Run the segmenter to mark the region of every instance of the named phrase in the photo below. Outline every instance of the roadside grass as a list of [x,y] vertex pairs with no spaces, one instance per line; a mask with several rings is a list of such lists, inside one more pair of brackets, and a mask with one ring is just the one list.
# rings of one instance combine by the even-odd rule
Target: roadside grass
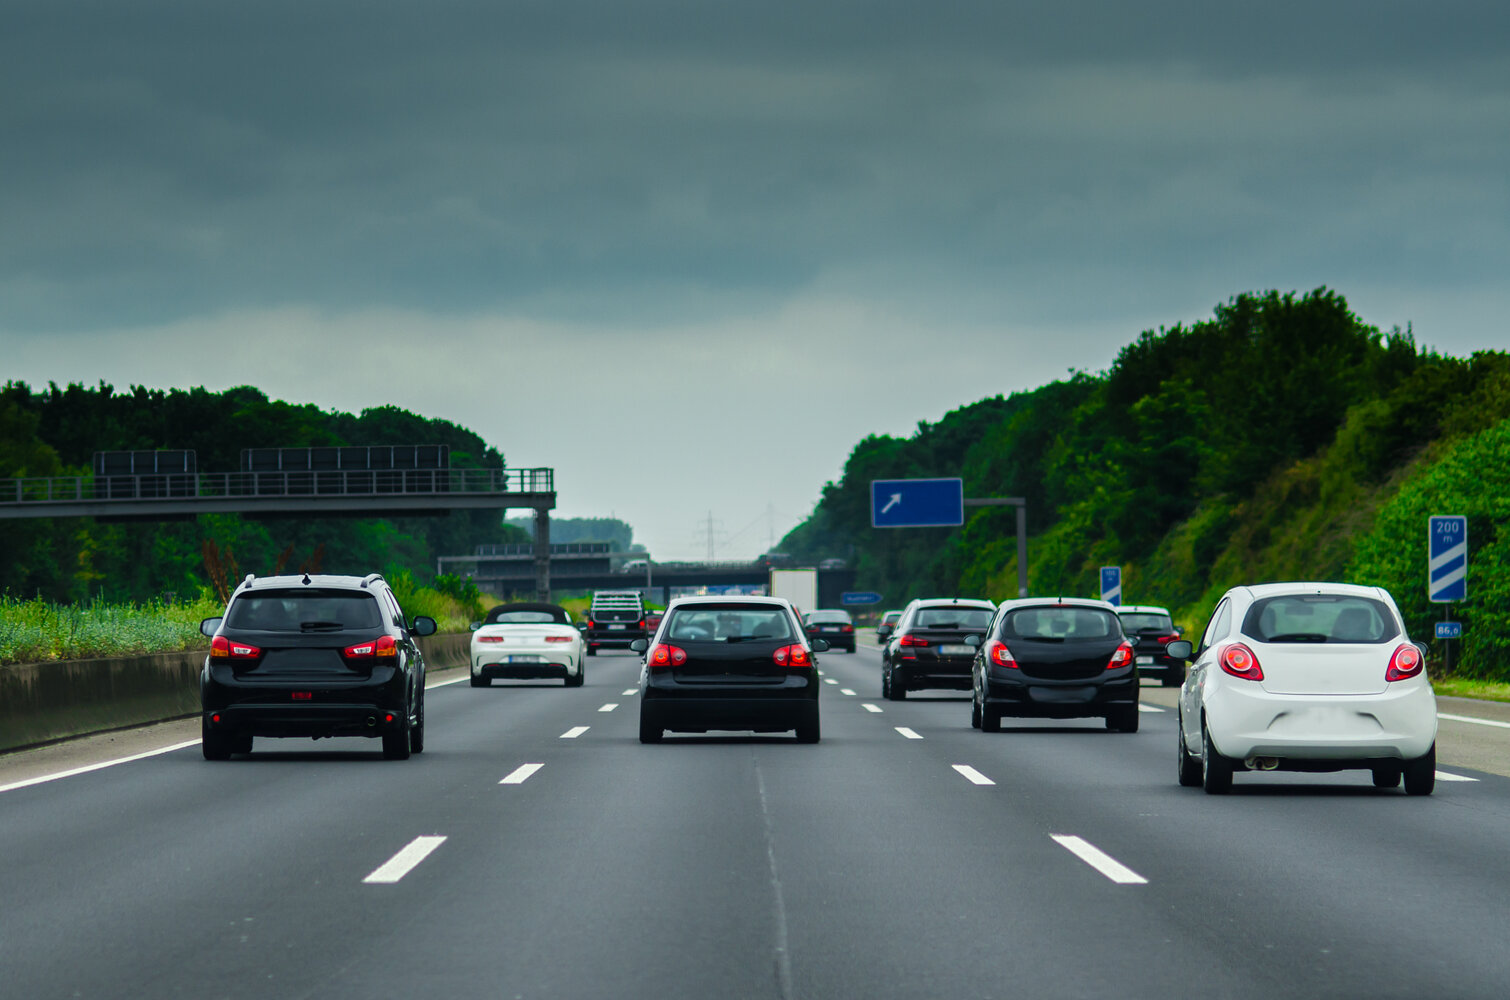
[[1510,702],[1510,683],[1469,678],[1450,677],[1432,680],[1433,690],[1439,695],[1505,702]]
[[86,605],[59,604],[38,599],[23,600],[0,594],[0,664],[49,661],[138,654],[197,648],[207,643],[198,630],[201,619],[222,613],[222,606],[207,591],[191,602],[106,603],[97,601]]

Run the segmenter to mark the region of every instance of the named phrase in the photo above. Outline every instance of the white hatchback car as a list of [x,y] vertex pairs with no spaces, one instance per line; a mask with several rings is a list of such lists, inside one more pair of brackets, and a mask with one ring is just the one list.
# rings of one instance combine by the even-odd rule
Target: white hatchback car
[[481,623],[473,623],[470,650],[471,686],[490,687],[492,678],[562,678],[566,687],[578,687],[584,684],[585,641],[565,608],[553,604],[517,603],[493,607]]
[[[1430,795],[1435,782],[1436,703],[1424,669],[1424,647],[1410,642],[1395,602],[1383,588],[1330,583],[1281,583],[1231,588],[1222,598],[1199,644],[1179,698],[1178,777],[1183,786],[1203,785],[1210,794],[1227,792],[1236,770],[1331,771],[1368,768],[1377,787],[1394,788],[1403,780],[1408,794]],[[1189,643],[1169,644],[1172,653],[1190,653]]]

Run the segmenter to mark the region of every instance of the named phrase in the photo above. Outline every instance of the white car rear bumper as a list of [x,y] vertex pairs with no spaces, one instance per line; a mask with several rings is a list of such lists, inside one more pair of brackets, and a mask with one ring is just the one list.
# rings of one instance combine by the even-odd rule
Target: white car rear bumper
[[1211,693],[1205,705],[1206,721],[1215,748],[1225,757],[1243,760],[1254,756],[1337,761],[1388,758],[1411,760],[1425,755],[1435,741],[1437,722],[1434,694],[1423,677],[1391,684],[1388,690],[1378,695],[1281,695],[1264,692],[1257,684],[1225,685]]

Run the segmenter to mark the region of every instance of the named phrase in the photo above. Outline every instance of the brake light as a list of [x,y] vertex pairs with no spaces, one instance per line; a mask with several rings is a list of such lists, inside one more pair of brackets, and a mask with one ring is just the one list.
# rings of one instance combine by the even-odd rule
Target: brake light
[[504,642],[504,638],[500,636],[494,636],[488,635],[486,636],[478,636],[476,640],[480,643],[500,643]]
[[841,627],[841,632],[846,633],[852,633],[854,630],[854,625],[846,624]]
[[1166,645],[1170,642],[1181,637],[1177,634],[1171,634],[1169,635],[1156,637],[1156,642],[1162,645]]
[[637,623],[637,628],[642,629],[646,628],[646,622],[643,618]]
[[683,665],[687,660],[687,654],[685,650],[674,645],[658,644],[650,650],[647,662],[652,669]]
[[989,662],[993,665],[1005,668],[1017,668],[1015,660],[1008,647],[1001,640],[992,639],[986,644],[985,651]]
[[570,636],[561,636],[549,635],[544,638],[547,643],[560,643],[571,642],[576,637]]
[[291,693],[291,700],[312,700],[312,692],[305,692],[295,691]]
[[917,637],[911,634],[904,633],[900,638],[898,644],[905,647],[927,647],[929,644],[928,640]]
[[773,660],[779,666],[794,668],[805,668],[812,665],[811,658],[806,647],[799,644],[793,644],[776,649],[773,655]]
[[259,647],[243,642],[234,642],[223,636],[216,636],[212,639],[211,654],[212,658],[245,659],[254,659],[262,655],[262,651]]
[[1259,663],[1253,652],[1244,643],[1234,643],[1223,648],[1218,659],[1223,671],[1238,678],[1262,682],[1264,676]]
[[396,641],[393,636],[383,635],[376,639],[354,644],[343,649],[343,656],[349,659],[366,659],[378,657],[388,657],[397,656]]
[[1134,653],[1131,645],[1124,641],[1113,653],[1105,669],[1110,670],[1125,667],[1133,661]]
[[1419,650],[1414,645],[1408,644],[1398,646],[1391,657],[1386,673],[1386,681],[1391,682],[1410,678],[1419,675],[1424,668],[1424,662]]

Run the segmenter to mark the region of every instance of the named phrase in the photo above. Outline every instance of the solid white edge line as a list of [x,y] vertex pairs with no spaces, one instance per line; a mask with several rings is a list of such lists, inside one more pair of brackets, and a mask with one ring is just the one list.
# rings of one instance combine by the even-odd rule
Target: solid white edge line
[[854,690],[846,688],[841,688],[841,694],[847,696],[856,696],[856,692]]
[[442,843],[446,840],[446,835],[418,836],[398,852],[394,856],[362,880],[364,884],[392,884],[399,881],[419,864]]
[[586,726],[577,726],[570,729],[559,737],[561,739],[576,739],[588,731],[590,727]]
[[447,686],[461,682],[461,681],[470,679],[470,673],[465,675],[447,680],[438,681],[431,683],[427,678],[426,690]]
[[899,727],[894,727],[895,731],[904,737],[910,740],[920,740],[924,738],[910,727],[897,726]]
[[1439,712],[1436,717],[1444,720],[1467,723],[1510,729],[1510,723],[1499,721]]
[[618,707],[617,703],[606,703],[597,710],[600,712],[612,712]]
[[976,785],[995,785],[994,781],[990,779],[974,768],[968,765],[954,764],[952,768],[972,783]]
[[199,745],[200,739],[193,739],[157,749],[106,761],[22,780],[0,786],[0,793],[61,779],[180,750]]
[[1162,713],[1166,711],[1166,709],[1144,704],[1140,702],[1137,709],[1141,712],[1150,713]]
[[872,703],[862,703],[862,707],[869,712],[878,714],[883,712],[883,709]]
[[1050,834],[1051,838],[1107,878],[1118,884],[1146,884],[1148,880],[1120,863],[1080,837],[1072,835]]
[[1463,775],[1455,774],[1439,770],[1435,772],[1435,780],[1451,782],[1477,782],[1479,779]]
[[520,766],[501,780],[498,784],[521,784],[543,767],[543,763],[528,763]]

